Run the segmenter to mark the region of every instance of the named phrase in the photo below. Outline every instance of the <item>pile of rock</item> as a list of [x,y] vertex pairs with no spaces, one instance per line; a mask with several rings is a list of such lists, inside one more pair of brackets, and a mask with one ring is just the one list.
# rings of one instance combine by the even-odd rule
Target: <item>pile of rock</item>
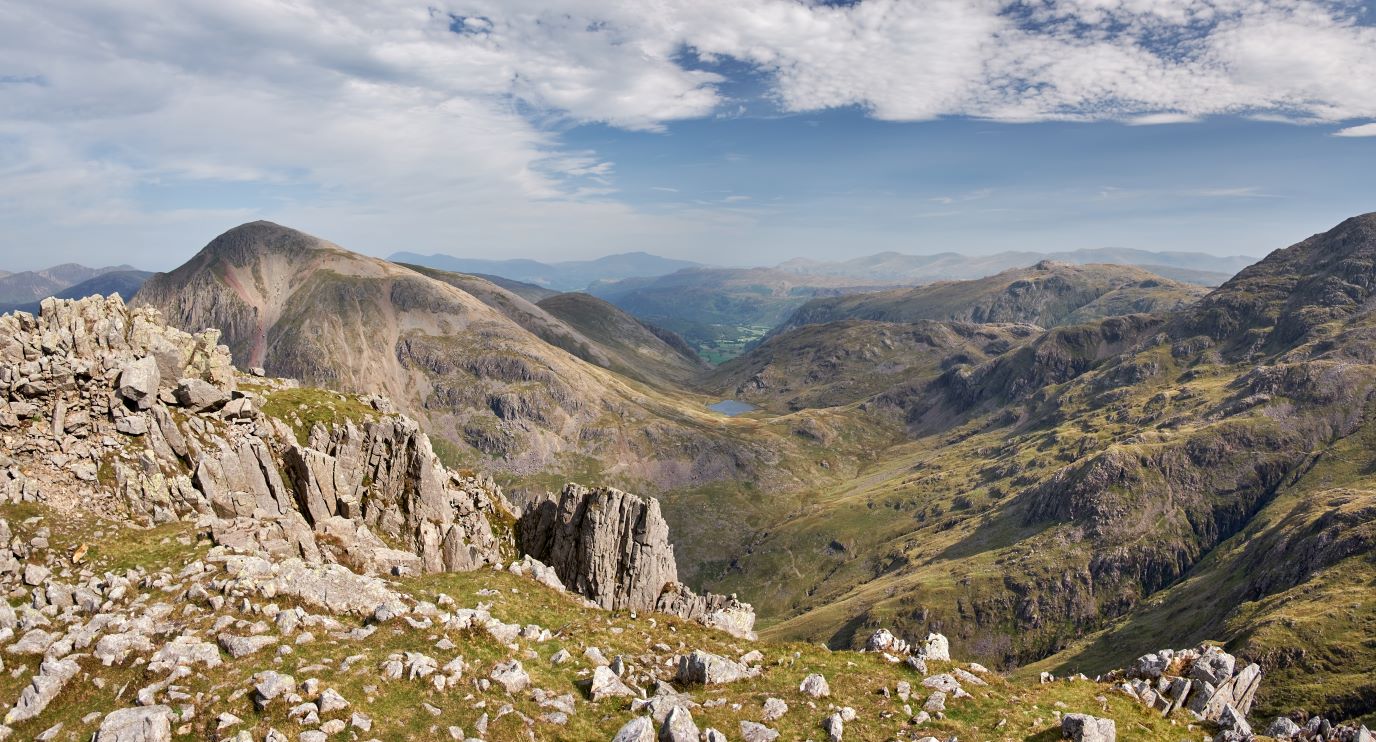
[[1279,740],[1293,740],[1335,742],[1376,742],[1376,736],[1364,725],[1351,724],[1341,725],[1317,715],[1310,717],[1298,714],[1294,717],[1276,717],[1264,730],[1265,736]]
[[887,660],[895,663],[904,662],[917,671],[925,674],[927,670],[926,664],[927,660],[950,661],[949,640],[944,635],[930,632],[924,640],[911,642],[897,637],[889,629],[881,628],[871,635],[866,643],[864,651],[882,653]]
[[[0,431],[4,431],[4,476],[0,476],[0,499],[42,501],[60,508],[81,509],[145,524],[195,518],[216,541],[243,550],[304,559],[310,563],[341,562],[360,572],[391,573],[472,569],[501,561],[503,543],[493,534],[491,518],[511,518],[501,493],[490,480],[461,477],[442,466],[415,421],[382,412],[390,405],[374,399],[372,419],[313,425],[306,445],[298,445],[294,431],[284,421],[263,415],[260,395],[238,390],[229,352],[213,329],[194,335],[168,326],[155,309],[126,307],[118,297],[44,301],[39,317],[21,313],[0,317]],[[259,387],[278,390],[295,386],[293,382],[253,379]]]
[[1202,645],[1194,649],[1174,650],[1166,649],[1140,657],[1122,672],[1122,679],[1118,686],[1123,692],[1166,715],[1183,708],[1198,719],[1218,723],[1227,715],[1243,718],[1249,713],[1261,684],[1262,671],[1260,666],[1254,663],[1243,665],[1232,655],[1213,645]]

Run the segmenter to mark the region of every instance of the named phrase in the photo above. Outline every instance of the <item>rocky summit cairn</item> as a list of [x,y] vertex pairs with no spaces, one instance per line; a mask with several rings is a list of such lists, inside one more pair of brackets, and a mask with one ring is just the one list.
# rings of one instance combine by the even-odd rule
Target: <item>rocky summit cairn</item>
[[699,595],[678,581],[674,552],[658,500],[629,494],[613,488],[590,489],[569,483],[557,500],[538,501],[524,512],[517,523],[517,540],[520,551],[552,567],[569,590],[579,593],[603,608],[615,610],[655,610],[695,620],[741,637],[753,638],[754,609],[732,596]]

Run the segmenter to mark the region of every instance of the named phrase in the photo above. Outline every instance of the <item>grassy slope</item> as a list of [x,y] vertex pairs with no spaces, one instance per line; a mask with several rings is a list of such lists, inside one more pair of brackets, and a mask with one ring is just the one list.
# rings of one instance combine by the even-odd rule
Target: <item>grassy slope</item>
[[914,383],[934,378],[950,365],[979,363],[1035,338],[1040,329],[1027,325],[980,325],[926,321],[911,324],[852,320],[816,325],[804,325],[770,337],[755,348],[715,369],[704,381],[706,388],[780,412],[806,408],[838,406],[863,401],[899,384]]
[[[607,613],[586,607],[535,582],[503,572],[485,571],[401,579],[395,587],[423,600],[447,593],[465,607],[490,602],[492,614],[506,622],[537,623],[558,633],[549,643],[519,642],[523,664],[537,687],[577,696],[577,713],[566,727],[537,721],[535,731],[540,738],[607,739],[632,716],[627,698],[590,705],[575,686],[583,677],[581,659],[556,668],[548,659],[562,647],[580,656],[584,647],[599,646],[608,656],[623,655],[634,665],[649,653],[658,661],[698,648],[733,657],[755,648],[766,655],[762,677],[712,689],[687,688],[697,701],[724,700],[724,706],[700,709],[693,715],[701,728],[712,726],[736,737],[739,719],[758,720],[764,698],[782,697],[792,710],[775,725],[786,739],[816,738],[829,704],[855,707],[860,719],[847,726],[847,740],[890,740],[906,723],[901,701],[878,692],[903,680],[916,684],[921,678],[905,667],[887,664],[876,655],[834,652],[806,643],[743,642],[672,617]],[[353,708],[333,715],[347,719],[351,711],[365,712],[375,720],[371,736],[386,740],[436,738],[453,724],[472,734],[479,716],[509,703],[515,710],[537,719],[544,712],[527,693],[510,696],[501,690],[480,691],[470,682],[513,653],[483,632],[451,633],[456,648],[445,653],[433,646],[442,629],[417,630],[395,620],[364,640],[343,645],[324,634],[281,658],[269,651],[236,660],[225,657],[221,667],[196,673],[178,684],[199,703],[186,740],[208,738],[222,710],[242,718],[255,737],[275,728],[293,738],[304,728],[286,719],[282,702],[260,714],[239,690],[250,687],[252,673],[269,668],[292,675],[299,681],[315,676],[351,703]],[[1175,741],[1184,722],[1164,719],[1100,685],[1084,681],[1039,685],[992,678],[988,688],[972,688],[975,698],[950,702],[948,718],[925,725],[923,731],[941,737],[993,740],[1058,740],[1054,710],[1094,713],[1115,718],[1125,739]],[[98,571],[141,567],[174,572],[206,552],[188,524],[172,524],[151,530],[137,530],[87,517],[55,517],[42,506],[0,506],[21,537],[48,526],[52,550],[67,554],[79,543],[92,544],[85,564]],[[59,721],[67,734],[87,738],[99,723],[81,721],[91,711],[107,712],[130,705],[134,690],[160,678],[136,664],[106,668],[88,658],[81,660],[82,672],[39,718],[15,726],[16,738],[30,738]],[[462,688],[440,693],[424,681],[384,681],[376,668],[391,653],[404,651],[425,652],[443,663],[456,654],[464,657],[470,666]],[[7,658],[7,666],[25,671],[0,675],[0,697],[14,698],[37,666],[37,658]],[[829,679],[833,695],[812,708],[797,688],[802,677],[818,671]],[[514,713],[491,721],[488,739],[525,739],[524,725]],[[347,673],[331,669],[346,655],[363,655]],[[176,596],[152,590],[149,602],[176,600]],[[421,710],[422,701],[441,709],[438,717]],[[669,652],[650,649],[657,641],[670,645]],[[478,590],[497,590],[497,595],[479,596]],[[92,678],[103,678],[104,688],[96,688]],[[932,673],[944,669],[943,663],[932,663]]]
[[1135,267],[1115,265],[1077,265],[1043,262],[1031,267],[1008,270],[985,278],[966,281],[941,281],[920,287],[815,299],[802,306],[780,329],[850,319],[901,322],[936,320],[975,322],[1025,322],[1047,327],[1133,313],[1173,311],[1196,300],[1205,292],[1201,287],[1177,283]]
[[1366,710],[1368,723],[1376,719],[1370,710],[1376,700],[1376,680],[1365,670],[1376,664],[1376,561],[1370,553],[1353,555],[1301,578],[1299,584],[1271,595],[1259,596],[1254,580],[1288,561],[1303,558],[1295,552],[1333,539],[1333,533],[1317,535],[1313,526],[1336,513],[1353,513],[1356,523],[1341,526],[1346,535],[1370,539],[1372,509],[1376,507],[1376,422],[1324,451],[1313,468],[1281,490],[1247,529],[1216,549],[1195,567],[1188,578],[1154,596],[1136,613],[1078,641],[1064,651],[1024,669],[1029,676],[1041,670],[1098,672],[1123,664],[1154,646],[1185,645],[1208,639],[1226,640],[1229,648],[1261,659],[1271,677],[1258,698],[1259,715],[1278,715],[1300,708],[1341,718]]

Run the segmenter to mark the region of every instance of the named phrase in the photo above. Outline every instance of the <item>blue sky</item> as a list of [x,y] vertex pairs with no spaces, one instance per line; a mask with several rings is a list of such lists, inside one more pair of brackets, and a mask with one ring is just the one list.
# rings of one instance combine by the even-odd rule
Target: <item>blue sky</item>
[[1111,246],[1262,255],[1376,205],[1376,11],[1371,0],[876,0],[830,4],[791,0],[669,0],[609,3],[598,0],[303,0],[289,5],[238,0],[129,0],[125,2],[16,0],[0,7],[0,270],[29,269],[66,261],[173,268],[218,233],[245,220],[269,218],[373,255],[405,250],[483,257],[580,258],[638,249],[721,264],[771,264],[795,256],[837,260],[875,252],[1050,250]]

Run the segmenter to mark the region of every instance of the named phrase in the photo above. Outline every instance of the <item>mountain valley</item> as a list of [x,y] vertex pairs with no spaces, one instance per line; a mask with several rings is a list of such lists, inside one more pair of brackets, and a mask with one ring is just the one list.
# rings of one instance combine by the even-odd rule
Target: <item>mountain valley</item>
[[[773,274],[633,279],[664,313],[712,281],[764,292],[761,341],[720,366],[707,365],[687,339],[602,298],[369,258],[289,228],[257,221],[221,234],[182,267],[146,280],[130,305],[225,346],[223,361],[241,368],[240,387],[283,425],[278,434],[341,458],[350,440],[312,429],[344,415],[356,424],[395,412],[413,416],[439,461],[462,477],[491,472],[515,514],[557,504],[564,481],[654,495],[688,595],[735,595],[752,605],[762,640],[862,650],[880,630],[915,639],[934,632],[948,638],[952,652],[1028,683],[1037,675],[1104,674],[1156,649],[1215,641],[1266,674],[1253,713],[1268,718],[1301,709],[1335,719],[1370,719],[1376,656],[1364,638],[1376,623],[1372,472],[1376,470],[1371,295],[1376,279],[1376,215],[1365,215],[1269,256],[1212,291],[1128,266],[1044,262],[982,278],[828,296],[844,287],[772,286]],[[757,409],[731,418],[708,409],[718,399],[746,401]],[[262,378],[289,377],[332,392],[261,385]],[[559,565],[558,548],[523,544],[520,551]],[[424,539],[399,547],[431,560]],[[559,574],[565,584],[579,584],[586,566]],[[378,516],[389,549],[401,535]],[[109,480],[134,481],[121,463]],[[363,559],[352,545],[332,559]]]

